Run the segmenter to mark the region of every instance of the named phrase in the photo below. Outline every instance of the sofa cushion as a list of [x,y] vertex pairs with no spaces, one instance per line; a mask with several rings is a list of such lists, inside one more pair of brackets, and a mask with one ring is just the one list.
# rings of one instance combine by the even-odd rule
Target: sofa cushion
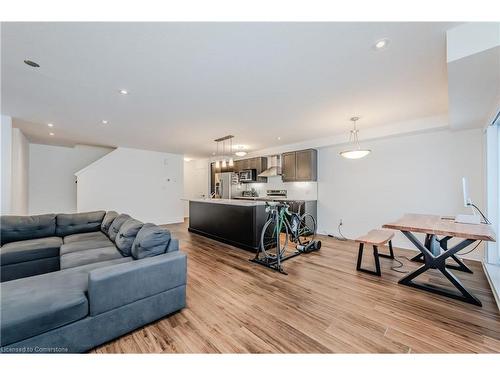
[[95,212],[90,212],[71,214],[58,214],[56,217],[56,235],[62,237],[77,233],[95,232],[100,230],[101,224],[106,211],[93,211]]
[[0,237],[1,245],[12,242],[54,236],[56,232],[56,214],[44,214],[46,215],[22,216],[16,216],[2,215],[0,219]]
[[146,223],[141,229],[137,234],[137,235],[132,246],[131,254],[134,259],[140,259],[154,256],[165,253],[171,239],[171,235],[169,230],[160,227],[151,223]]
[[107,235],[109,235],[109,229],[111,225],[118,215],[119,214],[115,211],[108,211],[104,217],[101,226],[101,231]]
[[59,255],[62,242],[61,238],[57,237],[48,237],[44,238],[12,242],[5,245],[0,248],[0,265],[4,265],[30,261],[43,258],[57,257]]
[[88,315],[88,303],[85,294],[88,288],[88,275],[91,270],[125,262],[132,258],[122,258],[114,260],[102,262],[32,277],[5,282],[0,284],[0,322],[1,326],[0,345],[4,346],[45,332],[81,319]]
[[64,244],[69,243],[84,241],[93,240],[109,240],[107,236],[102,232],[100,230],[96,232],[82,233],[65,236],[63,240]]
[[111,240],[114,241],[120,229],[124,222],[131,218],[129,215],[125,214],[119,214],[115,219],[111,225],[109,229],[108,235]]
[[97,239],[81,241],[74,242],[68,243],[63,244],[60,249],[60,255],[62,255],[80,251],[84,251],[93,249],[109,247],[114,246],[113,242],[106,238],[107,239]]
[[60,257],[60,263],[61,269],[66,269],[80,266],[95,263],[101,262],[109,260],[122,258],[122,256],[115,246],[108,246],[108,247],[92,249],[64,254]]
[[131,256],[131,251],[132,245],[135,239],[137,234],[143,226],[143,223],[135,219],[130,218],[126,221],[121,227],[115,239],[116,246],[123,256]]

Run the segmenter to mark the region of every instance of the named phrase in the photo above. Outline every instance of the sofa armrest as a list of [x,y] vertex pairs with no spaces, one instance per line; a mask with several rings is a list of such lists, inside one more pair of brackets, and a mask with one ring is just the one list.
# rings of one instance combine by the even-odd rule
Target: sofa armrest
[[89,272],[88,294],[90,315],[94,316],[139,300],[171,289],[186,284],[187,262],[186,254],[179,251],[171,253],[101,268]]

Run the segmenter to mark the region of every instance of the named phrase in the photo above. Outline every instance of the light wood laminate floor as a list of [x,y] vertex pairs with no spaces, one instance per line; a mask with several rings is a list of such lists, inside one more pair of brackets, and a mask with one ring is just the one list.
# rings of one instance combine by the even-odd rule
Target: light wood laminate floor
[[[484,307],[479,307],[396,284],[403,274],[390,270],[393,261],[381,258],[382,278],[355,271],[358,244],[320,236],[324,247],[318,252],[293,258],[284,264],[288,277],[248,261],[254,254],[188,232],[186,224],[166,225],[180,241],[182,251],[188,253],[188,274],[187,307],[181,311],[144,327],[95,349],[93,353],[367,353],[470,353],[500,353],[500,315],[480,263],[465,261],[474,271],[473,275],[453,271],[482,302]],[[436,272],[422,278],[446,285],[447,281]],[[413,256],[413,252],[395,249],[397,256]],[[415,269],[419,265],[403,260],[406,269]],[[371,257],[371,248],[365,251],[367,262]]]

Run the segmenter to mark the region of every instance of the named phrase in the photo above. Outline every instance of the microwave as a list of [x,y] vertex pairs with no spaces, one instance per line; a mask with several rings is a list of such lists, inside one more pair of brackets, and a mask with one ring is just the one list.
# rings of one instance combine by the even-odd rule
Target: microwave
[[256,169],[247,169],[240,172],[239,173],[239,181],[242,182],[255,182],[256,180]]

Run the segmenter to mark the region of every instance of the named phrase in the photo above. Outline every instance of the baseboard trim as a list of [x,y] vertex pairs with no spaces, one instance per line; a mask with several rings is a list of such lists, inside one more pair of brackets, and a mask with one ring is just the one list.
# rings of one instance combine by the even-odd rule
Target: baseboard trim
[[499,267],[500,269],[500,266],[490,265],[489,265],[483,261],[481,263],[485,274],[493,294],[498,308],[500,311],[500,285],[495,285],[495,284],[488,268],[488,266],[495,267]]

